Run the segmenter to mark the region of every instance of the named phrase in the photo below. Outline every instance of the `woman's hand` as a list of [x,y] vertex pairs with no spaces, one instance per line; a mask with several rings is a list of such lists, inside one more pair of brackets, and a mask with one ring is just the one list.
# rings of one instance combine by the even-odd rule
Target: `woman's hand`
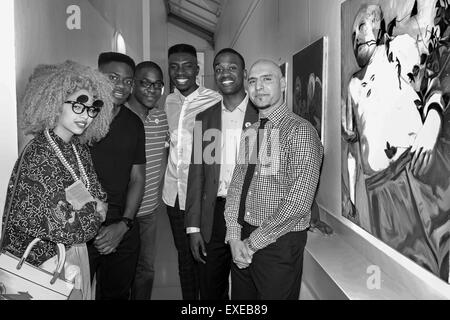
[[108,208],[108,204],[107,203],[100,200],[96,198],[95,200],[97,205],[96,206],[96,213],[98,213],[100,217],[102,223],[103,222],[105,221]]

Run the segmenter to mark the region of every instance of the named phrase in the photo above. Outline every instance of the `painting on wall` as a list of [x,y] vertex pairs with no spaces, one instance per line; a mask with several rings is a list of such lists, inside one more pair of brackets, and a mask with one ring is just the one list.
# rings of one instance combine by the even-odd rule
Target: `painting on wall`
[[[282,63],[284,64],[279,65],[280,68],[282,73],[282,76],[286,78],[288,74],[288,68],[289,64],[286,62]],[[288,95],[288,82],[286,79],[286,88],[284,92],[283,93],[283,102],[286,103],[287,103]]]
[[318,132],[323,144],[324,107],[326,102],[327,65],[327,38],[323,37],[297,53],[293,57],[293,112],[299,115],[305,119],[311,122]]
[[342,171],[342,215],[349,219],[388,245],[445,281],[449,282],[450,188],[450,27],[450,0],[349,0],[342,4],[341,15],[341,73]]

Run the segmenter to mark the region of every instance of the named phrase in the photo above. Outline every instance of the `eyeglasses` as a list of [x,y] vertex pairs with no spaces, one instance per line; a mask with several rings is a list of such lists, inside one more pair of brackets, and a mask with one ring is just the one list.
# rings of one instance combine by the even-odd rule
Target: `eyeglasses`
[[156,90],[161,90],[164,86],[164,82],[160,81],[158,81],[152,82],[145,79],[135,79],[139,82],[140,86],[144,87],[145,89],[149,90],[153,87]]
[[97,116],[104,104],[102,100],[95,100],[92,105],[93,106],[88,106],[84,104],[90,99],[87,95],[80,95],[77,99],[77,101],[66,101],[64,102],[72,105],[72,111],[76,114],[82,114],[87,108],[87,113],[90,118],[94,118]]

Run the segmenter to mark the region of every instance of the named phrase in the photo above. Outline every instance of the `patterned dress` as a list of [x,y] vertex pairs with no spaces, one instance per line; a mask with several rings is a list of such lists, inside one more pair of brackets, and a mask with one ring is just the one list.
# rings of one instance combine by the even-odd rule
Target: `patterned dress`
[[[18,174],[18,159],[13,170],[8,187],[3,222],[6,231],[3,246],[6,250],[18,257],[22,256],[28,244],[36,237],[43,239],[33,249],[28,257],[27,261],[36,266],[40,265],[57,254],[55,243],[63,243],[67,250],[73,245],[86,243],[96,235],[101,224],[100,216],[96,212],[96,202],[89,202],[79,210],[75,210],[66,200],[65,189],[75,182],[69,172],[63,165],[50,145],[42,131],[30,142],[23,155],[22,165]],[[80,143],[75,136],[71,142],[75,145],[91,185],[90,190],[92,196],[106,203],[106,194],[102,189],[93,166],[88,146]],[[59,137],[50,131],[50,135],[59,147],[67,161],[74,170],[79,178],[80,174],[75,154],[70,143],[66,143]],[[5,222],[7,206],[10,200],[13,195],[11,208],[8,220]],[[19,173],[15,194],[11,195],[15,179]]]

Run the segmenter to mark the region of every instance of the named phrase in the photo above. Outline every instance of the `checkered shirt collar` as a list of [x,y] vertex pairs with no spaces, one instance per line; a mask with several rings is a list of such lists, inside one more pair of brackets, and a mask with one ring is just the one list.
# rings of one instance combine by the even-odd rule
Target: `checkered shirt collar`
[[[278,126],[278,125],[287,113],[288,111],[287,105],[288,104],[284,103],[281,105],[272,112],[267,117],[269,120],[273,125],[274,126]],[[261,117],[261,112],[259,115],[260,119]]]

